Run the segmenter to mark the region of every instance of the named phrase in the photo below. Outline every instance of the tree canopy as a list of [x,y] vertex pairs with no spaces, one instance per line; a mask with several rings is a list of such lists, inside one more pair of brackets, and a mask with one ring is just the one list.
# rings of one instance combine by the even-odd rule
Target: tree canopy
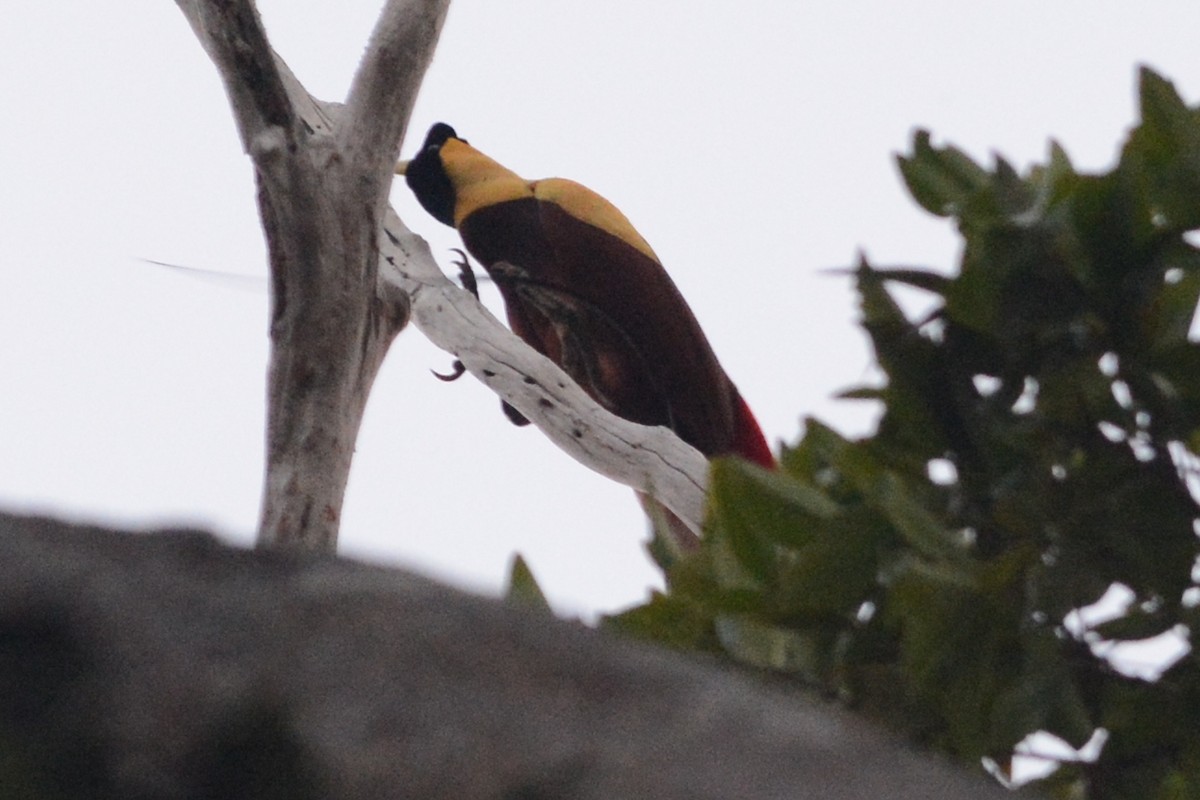
[[[1093,175],[1077,171],[1060,145],[1052,143],[1047,161],[1021,173],[999,156],[989,169],[920,130],[898,166],[911,194],[926,211],[955,221],[962,236],[961,260],[952,275],[926,267],[883,268],[862,259],[853,274],[883,383],[847,391],[844,396],[883,404],[876,433],[852,440],[811,418],[774,473],[731,459],[714,463],[706,539],[696,554],[675,553],[661,536],[652,548],[667,577],[667,590],[607,624],[682,647],[718,652],[740,663],[794,677],[967,762],[991,759],[1005,775],[1016,745],[1040,730],[1079,748],[1102,730],[1103,745],[1096,760],[1065,763],[1041,783],[1054,797],[1169,798],[1200,796],[1200,667],[1193,652],[1165,665],[1155,680],[1128,674],[1107,655],[1111,644],[1170,634],[1189,640],[1198,621],[1196,464],[1200,447],[1200,347],[1188,336],[1200,291],[1200,254],[1190,233],[1200,227],[1200,111],[1187,107],[1169,81],[1143,68],[1139,88],[1141,117],[1111,170]],[[1078,611],[1094,604],[1115,586],[1124,587],[1132,600],[1117,618],[1089,625]],[[916,289],[930,301],[919,314],[897,298]]]

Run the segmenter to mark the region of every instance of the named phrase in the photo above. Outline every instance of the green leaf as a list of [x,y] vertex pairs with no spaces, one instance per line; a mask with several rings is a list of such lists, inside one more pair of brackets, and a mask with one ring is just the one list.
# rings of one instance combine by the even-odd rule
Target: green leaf
[[674,567],[687,555],[683,544],[672,530],[667,510],[659,503],[652,500],[642,503],[643,507],[650,519],[651,538],[646,546],[647,552],[667,577],[669,586]]
[[1127,156],[1136,165],[1140,166],[1150,192],[1151,204],[1155,212],[1163,217],[1162,225],[1173,230],[1188,230],[1200,226],[1200,120],[1195,112],[1187,108],[1172,83],[1144,66],[1140,72],[1140,105],[1142,125],[1131,138]]
[[1156,276],[1154,290],[1147,292],[1147,301],[1139,312],[1143,322],[1144,334],[1154,349],[1190,345],[1188,338],[1200,298],[1200,255],[1194,247],[1181,240],[1164,246],[1159,257],[1161,261],[1161,277]]
[[1059,737],[1073,747],[1082,747],[1094,734],[1096,725],[1072,676],[1059,644],[1052,631],[1043,627],[1030,627],[1022,637],[1023,657],[1020,667],[1006,689],[997,695],[991,714],[992,746],[1008,751],[1033,731],[1042,730]]
[[1048,163],[1044,166],[1035,166],[1031,171],[1029,180],[1035,188],[1039,206],[1047,210],[1069,198],[1077,183],[1077,174],[1067,154],[1058,142],[1051,140]]
[[884,400],[887,394],[885,389],[874,387],[858,387],[839,392],[834,396],[838,399],[866,400],[877,401]]
[[507,600],[516,604],[550,612],[551,607],[523,557],[519,554],[515,554],[510,564],[508,579],[508,586],[505,596]]
[[870,331],[879,331],[884,335],[890,337],[900,337],[913,329],[911,323],[884,286],[884,276],[869,265],[864,257],[855,273],[862,312],[862,325]]
[[943,295],[948,286],[952,283],[952,279],[938,273],[926,270],[907,268],[886,268],[874,267],[873,272],[883,280],[899,283],[921,289],[934,294]]
[[900,533],[904,539],[915,551],[928,558],[935,559],[960,559],[963,555],[963,550],[956,540],[941,522],[918,502],[913,493],[900,478],[893,474],[885,474],[870,488],[870,501]]
[[[995,169],[988,186],[986,207],[988,212],[1004,217],[1008,222],[1023,226],[1027,226],[1036,219],[1037,214],[1029,215],[1036,198],[1036,193],[1027,181],[1021,177],[1009,162],[1002,157],[997,156]],[[968,213],[975,209],[967,209]]]
[[988,179],[987,172],[980,167],[961,151],[953,147],[935,148],[931,145],[929,131],[919,129],[914,136],[912,156],[896,156],[900,171],[913,198],[926,210],[938,216],[951,216],[967,203],[973,194],[985,186]]
[[891,532],[873,515],[860,512],[839,518],[815,533],[807,545],[785,552],[777,569],[778,583],[772,605],[780,616],[823,619],[831,617],[847,619],[875,594],[881,559],[890,542]]
[[647,603],[601,619],[601,623],[604,628],[680,649],[716,652],[720,648],[713,630],[713,616],[703,605],[692,598],[655,592]]
[[819,636],[768,624],[751,616],[723,614],[716,618],[715,630],[723,648],[739,662],[755,667],[785,673],[796,673],[811,682],[819,682],[827,670],[825,651],[829,649]]
[[1146,613],[1135,608],[1121,616],[1091,628],[1092,632],[1107,641],[1139,641],[1157,636],[1174,627],[1174,623],[1167,615],[1157,612]]
[[814,531],[841,511],[839,505],[816,488],[805,482],[775,470],[768,470],[738,458],[723,458],[713,460],[710,491],[713,512],[722,524],[732,532],[733,538],[756,542],[763,551],[761,557],[771,560],[769,543],[803,546],[811,541]]

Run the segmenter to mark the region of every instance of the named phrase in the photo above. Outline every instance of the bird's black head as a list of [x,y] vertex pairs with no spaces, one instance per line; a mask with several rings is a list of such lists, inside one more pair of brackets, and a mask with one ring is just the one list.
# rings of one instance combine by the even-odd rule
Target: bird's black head
[[431,127],[419,152],[408,164],[404,172],[406,182],[422,206],[435,218],[447,225],[454,226],[455,191],[440,156],[441,147],[451,138],[459,138],[452,126],[439,122]]

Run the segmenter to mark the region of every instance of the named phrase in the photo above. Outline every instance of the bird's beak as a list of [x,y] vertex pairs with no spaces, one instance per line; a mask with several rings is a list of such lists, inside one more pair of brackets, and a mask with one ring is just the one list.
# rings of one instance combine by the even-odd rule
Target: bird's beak
[[402,160],[397,163],[395,169],[395,174],[402,175],[406,175],[407,170],[412,161],[409,160]]

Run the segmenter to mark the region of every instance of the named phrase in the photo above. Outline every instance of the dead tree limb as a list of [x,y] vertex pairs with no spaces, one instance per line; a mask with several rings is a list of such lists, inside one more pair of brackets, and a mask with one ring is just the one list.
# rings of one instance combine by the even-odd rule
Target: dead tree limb
[[178,0],[222,76],[244,146],[255,164],[260,212],[270,252],[272,299],[266,473],[259,531],[259,543],[334,551],[352,455],[370,387],[391,341],[408,320],[407,296],[394,292],[378,293],[379,244],[390,174],[421,78],[432,55],[449,0],[394,0],[386,6],[356,76],[344,122],[323,129],[310,126],[299,115],[269,45],[251,0]]

